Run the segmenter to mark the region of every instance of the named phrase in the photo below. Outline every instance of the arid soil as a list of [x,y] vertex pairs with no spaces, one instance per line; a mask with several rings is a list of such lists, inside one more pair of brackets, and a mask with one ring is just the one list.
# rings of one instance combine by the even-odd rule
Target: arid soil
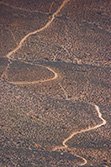
[[110,140],[111,126],[111,103],[110,92],[111,52],[110,48],[111,38],[111,0],[88,0],[49,0],[45,1],[35,0],[29,0],[25,1],[19,0],[2,0],[0,3],[0,39],[1,43],[0,48],[0,91],[1,135],[0,167],[11,167],[15,166],[19,167],[78,167],[82,166],[91,167],[111,167],[111,161],[110,152],[111,150]]

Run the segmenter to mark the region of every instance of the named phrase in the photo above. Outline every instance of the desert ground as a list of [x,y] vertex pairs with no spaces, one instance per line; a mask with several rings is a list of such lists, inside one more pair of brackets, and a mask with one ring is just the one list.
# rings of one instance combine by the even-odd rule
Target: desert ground
[[111,88],[110,84],[111,62],[111,1],[109,0],[23,0],[0,0],[0,63],[0,125],[1,129],[0,136],[0,166],[3,167],[87,167],[111,167],[111,100],[110,96]]

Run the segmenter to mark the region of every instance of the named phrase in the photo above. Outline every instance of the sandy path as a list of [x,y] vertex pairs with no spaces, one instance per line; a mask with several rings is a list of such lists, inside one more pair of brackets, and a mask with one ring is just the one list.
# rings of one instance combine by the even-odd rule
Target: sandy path
[[[102,121],[102,123],[95,126],[96,127],[92,127],[82,130],[81,130],[78,132],[74,132],[67,138],[63,141],[63,145],[66,149],[68,146],[66,144],[67,141],[71,139],[74,135],[79,134],[85,132],[89,132],[87,131],[93,130],[99,128],[104,125],[106,124],[106,120],[102,117],[102,115],[100,111],[100,109],[97,105],[93,104],[90,104],[94,106],[98,114],[98,116]],[[89,103],[88,102],[88,104],[89,104]]]
[[[94,130],[101,127],[102,126],[106,124],[106,120],[102,117],[102,115],[100,111],[100,109],[97,105],[90,103],[86,103],[89,104],[95,107],[96,110],[98,114],[98,116],[102,121],[102,123],[97,125],[93,127],[88,127],[90,128],[85,129],[75,132],[75,131],[70,134],[67,138],[63,140],[62,145],[64,146],[57,146],[53,148],[53,152],[54,151],[62,149],[67,148],[69,149],[67,144],[66,143],[76,135],[79,134],[84,133],[89,131]],[[86,164],[87,164],[87,160],[84,158],[78,155],[74,155],[77,157],[81,158],[84,162],[79,165],[82,166]],[[61,84],[60,85],[66,97],[66,100],[72,100],[68,98],[68,94],[67,93]]]
[[[31,81],[29,83],[28,81],[17,81],[17,82],[10,82],[9,80],[8,83],[11,83],[16,85],[24,85],[25,84],[25,85],[29,85],[29,84],[37,84],[38,83],[48,82],[48,81],[51,81],[57,79],[58,78],[58,74],[49,67],[45,67],[46,68],[50,71],[54,73],[54,77],[53,78],[50,78],[45,80]],[[43,66],[44,67],[44,66]]]
[[[28,33],[20,42],[16,48],[15,48],[6,55],[7,59],[8,57],[9,62],[6,68],[1,77],[2,80],[5,77],[3,76],[7,76],[7,71],[10,65],[14,59],[12,58],[11,57],[12,54],[16,52],[21,48],[23,43],[28,37],[32,35],[40,32],[47,28],[53,21],[55,18],[55,17],[60,11],[69,0],[64,0],[63,2],[56,12],[53,14],[51,19],[47,22],[45,26],[35,31]],[[95,107],[96,110],[98,114],[98,116],[102,121],[102,123],[97,125],[93,127],[88,128],[86,129],[71,133],[71,135],[67,137],[67,138],[63,140],[62,144],[64,145],[62,146],[57,146],[52,150],[55,151],[61,149],[68,148],[66,149],[70,149],[66,143],[76,135],[82,133],[89,132],[87,131],[93,130],[99,128],[104,125],[106,124],[106,120],[102,117],[102,115],[100,111],[100,109],[97,105],[88,103],[89,104]],[[24,84],[34,84],[38,83],[43,82],[54,80],[58,78],[58,74],[52,69],[49,67],[44,67],[46,68],[52,72],[54,73],[54,77],[46,80],[42,80],[29,82],[23,81],[25,82],[8,82],[10,83],[19,85]],[[82,166],[86,164],[87,164],[87,160],[84,158],[78,155],[74,155],[77,157],[81,158],[84,162],[79,165]],[[67,93],[64,89],[62,85],[60,83],[60,86],[64,93],[66,97],[66,100],[72,100],[68,98],[68,94]],[[10,5],[5,4],[1,2],[0,3],[1,3],[8,6],[15,8],[17,8]],[[28,64],[32,64],[34,63],[23,62]],[[22,10],[21,7],[20,10]]]
[[[5,70],[1,76],[1,78],[3,81],[6,75],[7,77],[7,74],[6,74],[10,64],[12,63],[11,60],[13,61],[15,59],[11,58],[11,55],[18,51],[22,46],[25,40],[30,36],[38,33],[42,31],[48,27],[53,21],[55,18],[55,17],[61,10],[64,6],[69,0],[64,0],[63,2],[56,12],[53,14],[51,19],[47,22],[45,26],[35,31],[29,33],[25,36],[24,37],[19,43],[18,46],[8,53],[6,56],[9,60],[9,62]],[[49,70],[50,70],[50,69],[48,66]],[[54,80],[53,78],[52,80]],[[35,80],[34,82],[36,82]],[[45,81],[46,83],[46,80]],[[27,83],[28,85],[28,82]]]
[[38,33],[44,30],[52,23],[55,18],[55,17],[61,10],[64,6],[69,0],[64,0],[60,7],[58,9],[52,16],[51,20],[48,21],[45,26],[35,31],[28,33],[20,42],[18,46],[6,55],[6,57],[10,59],[10,56],[14,53],[18,51],[22,46],[23,42],[30,36]]

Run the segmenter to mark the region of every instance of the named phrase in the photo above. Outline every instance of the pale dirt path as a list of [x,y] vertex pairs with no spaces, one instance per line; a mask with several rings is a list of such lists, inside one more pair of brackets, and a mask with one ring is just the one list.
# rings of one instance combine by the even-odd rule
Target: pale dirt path
[[[83,130],[77,131],[79,132],[74,132],[67,138],[63,141],[63,145],[66,149],[68,146],[66,144],[67,141],[71,139],[74,135],[79,134],[85,132],[89,132],[87,131],[93,130],[99,128],[104,125],[106,124],[106,120],[102,117],[102,115],[100,111],[100,109],[97,105],[93,104],[90,105],[94,106],[98,114],[98,116],[102,121],[102,123],[95,126],[96,127],[91,127]],[[90,104],[89,102],[88,104]]]
[[52,16],[51,20],[48,21],[45,26],[35,31],[28,33],[20,42],[18,46],[6,55],[6,57],[10,59],[10,56],[14,53],[18,51],[22,46],[23,42],[30,36],[40,32],[47,28],[53,21],[55,18],[55,17],[60,11],[69,0],[64,0],[60,7],[58,9]]
[[47,28],[53,21],[55,18],[55,17],[61,10],[64,6],[69,0],[64,0],[63,2],[56,12],[53,14],[51,19],[47,22],[45,26],[35,31],[29,33],[25,36],[24,37],[19,43],[18,46],[8,53],[6,56],[9,60],[9,62],[5,70],[1,76],[1,78],[3,81],[6,75],[7,77],[7,74],[6,74],[8,70],[10,64],[12,63],[11,60],[13,61],[13,58],[11,58],[11,55],[19,50],[22,46],[25,40],[30,36],[40,32]]
[[[29,85],[29,84],[37,84],[38,83],[48,82],[48,81],[51,81],[54,80],[58,78],[58,74],[49,67],[45,67],[46,68],[50,71],[54,73],[54,77],[53,78],[50,78],[45,80],[38,80],[38,81],[15,81],[15,82],[8,81],[8,83],[11,83],[16,85]],[[42,65],[41,65],[42,66]],[[44,66],[43,67],[44,67]]]
[[[52,16],[51,20],[48,21],[46,25],[38,30],[31,32],[24,37],[20,42],[17,47],[7,54],[6,56],[9,60],[9,62],[6,69],[5,70],[1,77],[1,79],[6,75],[7,77],[7,74],[6,73],[9,67],[13,60],[11,57],[12,54],[16,52],[21,48],[24,41],[30,36],[37,33],[42,31],[48,27],[53,21],[55,18],[55,17],[60,11],[69,0],[64,0],[60,7],[58,9]],[[64,145],[62,146],[57,146],[52,150],[55,151],[61,149],[67,148],[67,149],[71,150],[66,143],[71,139],[75,136],[74,135],[78,134],[99,128],[104,125],[106,124],[106,120],[102,117],[102,115],[100,111],[100,109],[97,105],[89,103],[87,103],[94,106],[98,114],[98,116],[102,121],[102,123],[93,127],[88,128],[86,129],[71,133],[71,135],[65,139],[64,139],[62,143]],[[54,77],[50,79],[44,80],[35,81],[29,82],[8,82],[10,83],[19,85],[24,84],[34,84],[38,83],[43,82],[54,80],[58,78],[58,74],[53,70],[49,67],[44,67],[46,68],[52,72],[54,73]],[[79,165],[82,166],[86,164],[87,164],[87,160],[84,158],[78,155],[74,155],[77,157],[81,158],[84,162]],[[67,93],[61,84],[59,84],[64,93],[66,97],[66,100],[70,100],[72,99],[69,99]],[[32,64],[34,63],[23,62],[28,64]],[[0,3],[4,4],[1,2],[0,2]],[[11,7],[13,7],[12,5]]]
[[[67,148],[70,150],[72,149],[69,149],[67,144],[66,143],[76,135],[82,133],[88,132],[89,131],[94,130],[98,128],[99,128],[107,123],[106,121],[102,116],[101,111],[100,113],[100,109],[97,105],[90,103],[86,103],[89,104],[95,107],[96,110],[98,114],[98,116],[102,121],[102,123],[97,125],[93,127],[88,127],[90,128],[85,129],[75,132],[75,131],[70,134],[67,138],[63,140],[62,145],[64,146],[57,146],[53,148],[53,152],[54,151]],[[83,166],[87,164],[87,160],[84,158],[78,155],[74,155],[77,157],[81,158],[84,162],[79,165],[82,166]],[[69,99],[68,96],[67,92],[65,90],[61,84],[60,85],[66,97],[66,100],[72,100],[74,99]]]

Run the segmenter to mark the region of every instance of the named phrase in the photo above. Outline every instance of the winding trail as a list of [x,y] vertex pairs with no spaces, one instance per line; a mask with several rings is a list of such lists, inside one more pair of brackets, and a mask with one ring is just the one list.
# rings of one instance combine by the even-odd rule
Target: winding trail
[[[102,123],[95,126],[96,127],[92,127],[82,130],[78,131],[80,132],[75,132],[73,133],[67,138],[63,141],[63,145],[66,149],[67,147],[66,142],[71,139],[74,135],[79,134],[85,132],[89,132],[87,131],[93,130],[99,128],[104,125],[106,124],[106,120],[102,117],[102,115],[100,111],[100,109],[97,105],[93,104],[90,105],[94,106],[98,114],[98,116],[103,122]],[[90,104],[89,102],[88,104]]]
[[[52,23],[55,18],[55,17],[61,10],[64,6],[69,0],[64,0],[63,2],[56,12],[53,14],[51,19],[47,22],[45,26],[35,31],[29,33],[25,36],[24,37],[19,43],[18,46],[8,53],[6,56],[9,60],[8,66],[12,63],[11,60],[13,61],[13,58],[11,58],[11,55],[18,51],[22,46],[25,40],[30,36],[38,33],[44,30]],[[8,68],[6,68],[1,77],[1,78],[3,81],[5,77],[4,77],[6,72]],[[45,81],[46,83],[46,80]]]
[[[46,68],[50,71],[54,73],[54,77],[52,78],[47,79],[45,80],[31,81],[18,81],[14,82],[8,81],[8,83],[10,83],[18,85],[22,85],[26,84],[24,85],[34,84],[46,82],[54,80],[58,78],[58,74],[49,67],[44,67]],[[42,66],[42,65],[41,64],[41,66]]]
[[18,46],[7,54],[6,57],[10,59],[10,56],[14,53],[18,51],[22,46],[23,42],[30,36],[38,33],[44,30],[54,21],[55,17],[61,10],[64,6],[69,0],[64,0],[60,7],[58,9],[52,16],[51,20],[48,21],[45,26],[35,31],[28,33],[20,42]]
[[[64,0],[63,2],[56,12],[53,14],[51,19],[47,22],[45,26],[35,31],[29,33],[25,36],[24,37],[19,43],[16,48],[15,48],[6,55],[7,59],[8,57],[9,62],[6,68],[1,77],[2,80],[7,79],[4,77],[7,77],[7,71],[9,67],[12,62],[13,60],[14,62],[14,58],[11,58],[11,55],[18,51],[22,46],[25,40],[30,36],[40,32],[44,30],[52,23],[56,16],[68,1],[71,1],[69,0]],[[72,149],[67,147],[69,146],[66,143],[76,135],[82,133],[88,132],[89,131],[94,130],[101,127],[102,126],[106,124],[106,120],[102,117],[102,115],[100,111],[100,109],[97,105],[90,103],[86,103],[89,104],[95,107],[96,110],[98,114],[98,116],[102,121],[102,123],[97,125],[93,127],[90,127],[86,129],[81,130],[76,132],[72,132],[67,138],[63,140],[62,145],[63,146],[58,146],[54,147],[52,151],[55,151],[61,149],[66,149],[66,148],[70,150]],[[34,81],[29,82],[25,81],[21,82],[23,81],[12,82],[8,81],[7,82],[18,85],[27,84],[33,84],[45,82],[57,79],[58,77],[58,75],[54,70],[47,66],[43,66],[49,70],[54,73],[54,77],[49,79],[44,80]],[[67,101],[68,100],[74,100],[69,98],[68,99],[68,95],[67,93],[61,84],[60,82],[59,84],[65,95]],[[81,158],[83,161],[84,162],[79,165],[82,166],[86,164],[87,164],[87,160],[84,158],[78,155],[74,155],[77,157]],[[10,5],[6,4],[2,2],[0,2],[2,4],[9,6],[13,8],[17,8],[18,7],[14,7]],[[35,64],[31,63],[23,61],[23,62],[29,64],[33,64],[33,65]],[[23,10],[22,8],[18,8],[18,9]],[[44,65],[39,65],[42,66]]]
[[[67,138],[63,140],[62,145],[64,146],[57,146],[53,148],[53,151],[55,151],[59,149],[59,150],[62,149],[68,148],[69,149],[67,144],[66,143],[76,135],[79,134],[84,133],[89,131],[94,130],[98,128],[99,128],[107,123],[106,121],[102,116],[101,111],[100,113],[100,109],[97,105],[90,103],[86,103],[89,104],[95,107],[96,110],[98,114],[98,116],[102,121],[102,123],[97,125],[96,126],[87,128],[76,132],[75,131],[70,134]],[[84,158],[78,155],[74,155],[77,157],[81,158],[84,162],[79,165],[82,166],[83,166],[87,164],[87,160]],[[67,93],[61,84],[60,85],[66,97],[66,100],[72,100],[69,98],[68,97]]]

